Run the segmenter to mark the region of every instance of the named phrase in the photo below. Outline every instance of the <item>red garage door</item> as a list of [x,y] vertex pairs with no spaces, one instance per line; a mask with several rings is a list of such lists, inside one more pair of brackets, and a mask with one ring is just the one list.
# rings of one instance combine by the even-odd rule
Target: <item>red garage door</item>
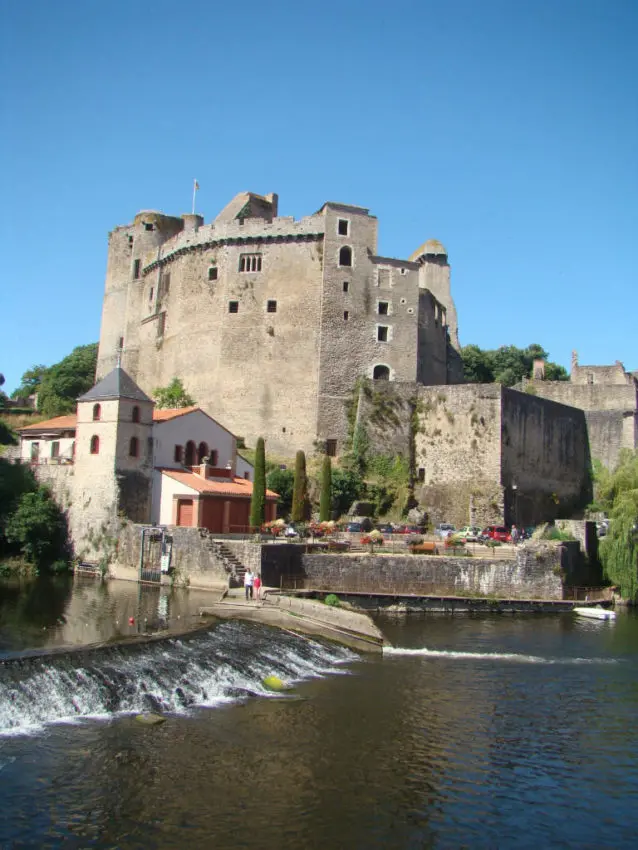
[[178,500],[177,513],[177,526],[192,526],[193,512],[193,500],[191,499]]

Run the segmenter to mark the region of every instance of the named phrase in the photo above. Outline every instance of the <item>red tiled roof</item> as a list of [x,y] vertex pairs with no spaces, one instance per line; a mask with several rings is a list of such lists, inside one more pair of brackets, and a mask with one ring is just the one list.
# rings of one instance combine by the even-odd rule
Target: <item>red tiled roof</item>
[[[235,478],[224,480],[218,480],[205,479],[191,472],[165,468],[161,470],[163,474],[203,494],[222,495],[251,498],[253,487],[252,482],[242,478]],[[272,500],[277,498],[279,494],[266,489],[266,498]]]
[[190,413],[201,409],[196,405],[188,406],[190,407],[167,409],[154,409],[153,414],[153,421],[157,422],[170,420]]
[[21,432],[27,431],[58,430],[72,430],[76,428],[77,420],[76,414],[67,414],[26,426],[18,430]]

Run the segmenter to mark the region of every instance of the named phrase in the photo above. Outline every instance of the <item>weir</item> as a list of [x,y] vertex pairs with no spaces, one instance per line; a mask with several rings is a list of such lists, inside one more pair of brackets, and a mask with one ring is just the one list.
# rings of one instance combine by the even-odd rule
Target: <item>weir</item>
[[31,657],[20,655],[0,660],[0,735],[33,732],[47,723],[81,721],[85,719],[109,719],[118,715],[158,712],[183,715],[199,708],[213,707],[254,697],[291,698],[285,694],[274,695],[263,683],[265,677],[273,675],[290,684],[340,671],[340,666],[357,658],[351,650],[260,625],[230,622],[211,627],[208,631],[163,639],[98,647]]

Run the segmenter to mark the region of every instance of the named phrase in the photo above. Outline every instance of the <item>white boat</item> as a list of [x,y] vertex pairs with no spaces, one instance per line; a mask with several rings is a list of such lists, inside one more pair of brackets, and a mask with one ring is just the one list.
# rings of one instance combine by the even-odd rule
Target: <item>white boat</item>
[[599,606],[596,607],[574,607],[573,612],[580,616],[602,620],[614,620],[617,614],[613,611],[605,609]]

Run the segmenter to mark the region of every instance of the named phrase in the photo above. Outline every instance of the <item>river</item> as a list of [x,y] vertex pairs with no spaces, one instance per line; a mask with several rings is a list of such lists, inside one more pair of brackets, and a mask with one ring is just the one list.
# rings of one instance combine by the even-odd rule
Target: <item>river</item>
[[[29,650],[122,637],[139,631],[194,624],[203,593],[144,591],[134,584],[82,582],[0,586],[0,848],[9,848],[255,848],[448,848],[631,847],[638,827],[638,616],[621,611],[615,623],[579,620],[573,614],[452,616],[432,615],[420,619],[378,620],[393,647],[381,656],[360,656],[342,647],[253,624],[221,621],[202,632],[159,639],[150,644],[108,645],[86,652],[31,657]],[[268,694],[261,681],[272,672],[295,686],[285,695]],[[144,727],[132,715],[151,709],[166,711],[164,725]]]

